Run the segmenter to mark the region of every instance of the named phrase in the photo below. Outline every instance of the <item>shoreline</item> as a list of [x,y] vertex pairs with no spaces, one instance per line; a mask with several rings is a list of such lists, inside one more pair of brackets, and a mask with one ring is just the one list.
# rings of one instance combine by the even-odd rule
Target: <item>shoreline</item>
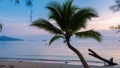
[[[46,62],[48,63],[44,62],[36,62],[22,61],[8,61],[10,60],[6,61],[8,60],[4,61],[6,60],[1,61],[0,59],[0,68],[83,68],[83,66],[81,65],[77,65],[62,63],[54,63]],[[90,65],[90,68],[120,68],[120,67],[115,67],[117,66],[113,67],[115,66],[100,66]]]
[[[29,59],[23,58],[0,58],[0,61],[17,61],[30,62],[36,62],[40,63],[38,62],[51,63],[60,63],[65,64],[78,65],[82,65],[80,61],[81,60],[66,60],[62,59],[64,60],[58,59],[33,59],[27,58]],[[89,61],[91,60],[87,61],[88,64],[98,66],[104,66],[104,63],[99,61]]]

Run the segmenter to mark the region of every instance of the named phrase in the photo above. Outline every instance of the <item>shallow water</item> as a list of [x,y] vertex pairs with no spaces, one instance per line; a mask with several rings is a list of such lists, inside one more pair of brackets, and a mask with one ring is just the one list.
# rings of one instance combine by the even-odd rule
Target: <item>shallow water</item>
[[[65,63],[65,61],[68,61],[70,65],[71,64],[82,64],[79,61],[79,60],[75,53],[73,52],[60,40],[54,43],[50,46],[47,45],[49,41],[48,40],[46,41],[38,40],[40,41],[1,41],[0,44],[0,60],[17,60],[15,61],[20,60],[27,61],[42,62],[40,61],[45,62],[52,62]],[[118,62],[116,63],[120,64],[120,43],[119,41],[115,39],[116,40],[106,39],[102,41],[104,42],[100,43],[99,43],[95,41],[90,39],[88,40],[83,40],[73,39],[75,40],[71,40],[72,45],[78,49],[84,56],[88,63],[94,65],[103,65],[105,64],[101,61],[87,54],[90,52],[88,52],[88,48],[91,48],[92,49],[101,56],[105,58],[110,59],[112,57],[114,58],[114,62]]]

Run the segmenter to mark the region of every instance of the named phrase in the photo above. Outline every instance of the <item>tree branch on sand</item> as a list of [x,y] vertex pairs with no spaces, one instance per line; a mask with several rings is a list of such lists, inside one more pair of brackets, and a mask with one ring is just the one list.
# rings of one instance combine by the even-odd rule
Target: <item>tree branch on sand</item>
[[98,59],[107,63],[109,67],[110,66],[114,66],[118,64],[114,62],[113,61],[113,57],[109,60],[106,59],[98,55],[97,53],[90,49],[87,50],[91,53],[87,53],[90,55]]

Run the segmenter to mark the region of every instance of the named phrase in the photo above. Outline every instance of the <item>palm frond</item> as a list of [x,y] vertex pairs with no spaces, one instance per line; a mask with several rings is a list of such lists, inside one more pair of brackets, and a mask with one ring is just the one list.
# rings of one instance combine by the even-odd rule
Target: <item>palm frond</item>
[[116,34],[117,33],[119,33],[120,31],[120,24],[116,25],[118,26],[111,26],[110,28],[114,30],[117,30]]
[[57,25],[61,28],[60,29],[64,30],[64,26],[66,26],[62,24],[64,24],[63,21],[62,11],[63,11],[62,5],[57,2],[50,2],[46,8],[50,11],[50,13],[49,18],[55,20]]
[[67,31],[69,28],[69,23],[71,22],[70,18],[71,19],[74,14],[74,13],[78,7],[73,5],[72,6],[73,0],[69,0],[64,3],[62,5],[56,2],[52,2],[48,4],[47,9],[51,10],[50,11],[50,17],[48,17],[56,21],[56,23],[60,28],[61,29],[63,30],[61,31]]
[[62,16],[61,16],[60,12],[62,11],[62,7],[61,4],[60,4],[57,2],[50,2],[47,6],[46,8],[50,11],[50,17],[48,18],[52,18],[53,15],[56,16],[60,17],[60,20]]
[[0,31],[2,31],[2,27],[3,28],[1,23],[0,26]]
[[[88,20],[89,20],[94,17],[98,17],[98,15],[96,11],[94,9],[90,8],[85,8],[81,9],[78,9],[78,10],[74,15],[72,19],[71,26],[72,31],[76,32],[78,30],[82,28],[86,28],[87,19]],[[72,26],[73,24],[74,26],[75,27]]]
[[46,29],[44,30],[51,32],[49,33],[58,34],[62,34],[62,31],[58,28],[52,24],[48,21],[44,19],[39,19],[35,21],[31,24],[31,26],[35,26],[39,28]]
[[[24,0],[27,7],[28,6],[33,6],[33,0]],[[9,0],[15,2],[17,4],[21,3],[22,0]]]
[[79,32],[75,33],[76,37],[83,38],[92,38],[98,41],[99,42],[101,42],[102,38],[100,37],[102,37],[100,33],[92,30],[87,31]]
[[63,38],[65,37],[58,35],[54,35],[56,36],[52,37],[49,43],[50,46],[52,42],[53,43],[56,39],[57,40],[61,38]]
[[118,26],[111,26],[110,28],[114,30],[120,30],[120,24],[116,25]]
[[78,8],[78,7],[73,5],[72,2],[73,4],[73,0],[70,0],[66,1],[63,5],[63,12],[62,10],[63,16],[62,14],[63,18],[64,25],[67,25],[65,27],[65,31],[69,31],[70,27],[71,23],[70,25],[72,17]]

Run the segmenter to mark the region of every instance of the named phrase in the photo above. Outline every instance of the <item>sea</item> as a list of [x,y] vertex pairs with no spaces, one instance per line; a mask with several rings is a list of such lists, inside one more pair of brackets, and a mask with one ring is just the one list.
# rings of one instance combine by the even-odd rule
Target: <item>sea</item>
[[[48,42],[49,44],[49,40],[46,36],[46,38],[39,40],[32,40],[16,41],[0,41],[0,61],[22,61],[33,62],[37,62],[54,63],[64,63],[76,65],[81,65],[81,61],[80,63],[78,56],[72,51],[71,51],[63,41],[65,41],[61,39],[56,41],[51,45],[49,47]],[[98,42],[94,40],[90,39],[76,39],[74,38],[70,41],[72,45],[73,46],[79,50],[82,54],[88,63],[88,64],[93,65],[103,66],[105,63],[102,61],[89,55],[88,53],[91,53],[87,50],[90,49],[92,49],[94,51],[99,55],[104,58],[109,60],[109,59],[113,57],[114,62],[118,63],[119,66],[120,64],[120,37],[115,37],[111,36],[113,37],[104,37],[102,42]]]

